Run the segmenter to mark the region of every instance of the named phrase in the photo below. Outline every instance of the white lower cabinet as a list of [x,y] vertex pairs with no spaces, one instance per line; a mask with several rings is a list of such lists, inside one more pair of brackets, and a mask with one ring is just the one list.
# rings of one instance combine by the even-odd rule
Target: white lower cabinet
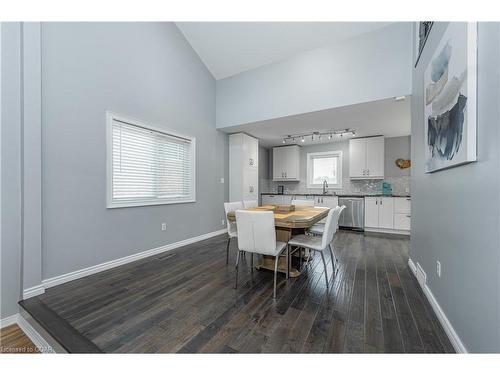
[[411,218],[411,198],[396,197],[398,198],[394,198],[394,229],[408,231],[410,230]]
[[262,205],[287,205],[291,204],[293,200],[297,199],[314,201],[314,206],[320,207],[324,207],[335,208],[338,204],[338,197],[334,196],[313,196],[297,195],[278,194],[274,195],[262,195]]
[[379,228],[394,229],[394,202],[393,198],[389,197],[383,197],[379,199]]
[[379,222],[379,215],[378,202],[379,198],[375,197],[365,197],[365,212],[364,223],[365,227],[372,228],[378,228]]
[[365,230],[386,231],[397,233],[403,232],[406,233],[410,230],[410,198],[388,197],[365,197]]
[[[316,196],[315,199],[315,206],[318,207],[323,207],[334,208],[338,206],[338,197],[334,196]],[[326,218],[325,218],[318,222],[321,223],[326,223]]]
[[404,230],[409,231],[410,229],[411,216],[408,214],[401,214],[395,213],[394,216],[394,229],[400,230]]
[[262,204],[265,205],[279,205],[283,204],[283,195],[262,195]]

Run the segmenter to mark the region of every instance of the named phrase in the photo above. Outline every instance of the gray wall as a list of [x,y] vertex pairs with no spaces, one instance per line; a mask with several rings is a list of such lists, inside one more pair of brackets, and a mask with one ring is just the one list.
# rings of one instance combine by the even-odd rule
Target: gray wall
[[411,159],[411,154],[410,150],[411,136],[404,136],[402,137],[394,137],[385,139],[385,172],[386,176],[391,177],[395,177],[410,176],[411,168],[403,169],[399,168],[395,163],[396,160],[400,158],[405,159]]
[[20,299],[21,289],[21,249],[22,245],[21,236],[21,120],[21,97],[22,93],[20,80],[21,72],[21,25],[17,23],[0,23],[1,43],[1,139],[1,246],[0,261],[1,275],[0,315],[2,319],[18,312],[17,303]]
[[[477,90],[478,152],[478,162],[429,174],[424,174],[424,155],[423,76],[425,68],[447,25],[439,23],[434,25],[417,68],[413,72],[412,115],[412,213],[411,258],[422,265],[427,274],[427,283],[450,322],[468,350],[472,352],[500,352],[500,279],[499,198],[500,186],[499,109],[500,28],[498,23],[478,23],[478,86]],[[442,277],[438,278],[435,271],[437,259],[442,263]]]
[[[173,23],[42,23],[42,159],[43,239],[42,244],[43,278],[49,278],[156,247],[224,228],[220,220],[224,216],[223,203],[228,197],[227,185],[219,184],[221,176],[228,180],[228,137],[215,129],[215,81],[193,50]],[[197,143],[197,203],[114,209],[106,209],[106,147],[105,114],[106,109],[196,137]],[[167,231],[161,232],[161,222],[167,222]]]
[[411,79],[409,73],[412,56],[412,22],[400,22],[325,48],[313,50],[283,61],[267,65],[217,81],[217,127],[226,127],[331,108],[405,95],[411,93]]

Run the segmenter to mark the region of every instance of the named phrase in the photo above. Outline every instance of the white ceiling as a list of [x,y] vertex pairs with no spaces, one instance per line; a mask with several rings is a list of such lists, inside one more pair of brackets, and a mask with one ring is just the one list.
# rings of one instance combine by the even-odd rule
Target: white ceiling
[[[244,132],[258,138],[260,146],[267,147],[282,145],[283,136],[315,131],[324,132],[349,128],[356,131],[356,137],[379,135],[390,137],[410,135],[411,127],[410,98],[408,97],[401,101],[389,99],[335,108],[303,114],[219,129],[229,133]],[[302,145],[333,142],[341,139],[335,136],[330,142],[327,137],[322,137],[322,141],[308,139],[303,143],[298,139],[296,143]]]
[[274,62],[289,58],[299,53],[334,44],[383,27],[391,23],[383,22],[177,22],[178,27],[204,63],[216,79],[221,79]]

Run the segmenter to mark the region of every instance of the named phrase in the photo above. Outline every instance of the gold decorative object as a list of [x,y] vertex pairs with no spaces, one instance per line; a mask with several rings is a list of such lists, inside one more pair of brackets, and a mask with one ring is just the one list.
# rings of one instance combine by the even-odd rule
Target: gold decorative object
[[401,159],[402,158],[395,160],[395,164],[401,169],[411,168],[411,160],[407,159],[409,160]]
[[290,212],[295,211],[295,205],[276,205],[275,207],[275,211],[278,212]]

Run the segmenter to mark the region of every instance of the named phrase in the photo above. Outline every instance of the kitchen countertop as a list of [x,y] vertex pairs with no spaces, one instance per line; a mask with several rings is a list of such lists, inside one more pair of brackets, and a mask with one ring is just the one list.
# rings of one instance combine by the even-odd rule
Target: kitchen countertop
[[317,193],[286,193],[282,194],[272,193],[261,193],[261,195],[276,195],[291,196],[289,195],[296,196],[328,196],[333,197],[331,196],[344,197],[403,197],[408,198],[412,196],[409,194],[394,194],[390,195],[378,194],[369,194],[371,193],[364,194],[360,193],[348,194],[333,194],[329,193],[325,194]]

